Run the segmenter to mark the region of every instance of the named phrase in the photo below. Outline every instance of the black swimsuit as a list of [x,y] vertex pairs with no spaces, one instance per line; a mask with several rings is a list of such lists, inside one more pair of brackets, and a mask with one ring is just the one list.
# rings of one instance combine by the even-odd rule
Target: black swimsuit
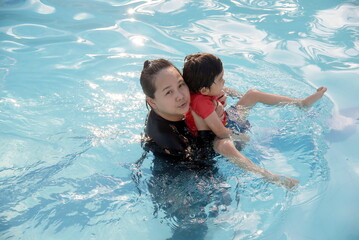
[[171,160],[205,160],[211,159],[216,155],[213,149],[213,142],[215,135],[210,131],[200,131],[198,137],[192,135],[186,125],[184,120],[176,121],[169,121],[156,114],[152,109],[148,114],[147,118],[145,130],[144,146],[145,150],[152,151],[155,156]]

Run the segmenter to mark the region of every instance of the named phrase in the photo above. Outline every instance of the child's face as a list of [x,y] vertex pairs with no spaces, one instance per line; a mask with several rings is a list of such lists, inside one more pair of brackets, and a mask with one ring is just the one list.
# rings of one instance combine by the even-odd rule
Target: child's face
[[224,86],[225,81],[223,77],[224,73],[224,70],[222,70],[222,72],[218,75],[216,76],[214,81],[212,85],[210,87],[208,96],[217,96],[221,94]]
[[155,111],[162,117],[168,120],[173,121],[178,121],[182,119],[183,115],[188,111],[189,107],[190,99],[190,95],[188,87],[184,81],[182,77],[175,68],[170,67],[160,71],[157,75],[155,79],[155,91],[153,99],[149,98],[147,100]]

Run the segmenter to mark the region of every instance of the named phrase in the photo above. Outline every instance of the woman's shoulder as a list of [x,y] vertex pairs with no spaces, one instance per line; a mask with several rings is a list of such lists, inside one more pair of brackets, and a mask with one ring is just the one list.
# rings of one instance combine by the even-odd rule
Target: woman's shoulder
[[145,133],[149,140],[155,143],[160,147],[176,151],[184,151],[187,147],[190,135],[188,135],[188,131],[185,124],[184,120],[176,122],[169,121],[156,114],[154,111],[150,111],[149,115],[148,113],[145,129]]
[[174,122],[172,121],[167,120],[163,118],[157,114],[152,110],[151,110],[148,115],[147,117],[145,130],[147,134],[153,135],[156,134],[166,134],[171,133],[172,135],[173,129],[174,127],[181,130],[185,125],[185,124],[184,120]]
[[162,158],[179,159],[209,159],[213,158],[213,151],[212,142],[215,135],[208,130],[209,135],[204,136],[201,134],[200,136],[196,137],[190,133],[184,121],[172,122],[162,118],[153,111],[148,113],[145,130],[146,139],[145,147],[156,155]]

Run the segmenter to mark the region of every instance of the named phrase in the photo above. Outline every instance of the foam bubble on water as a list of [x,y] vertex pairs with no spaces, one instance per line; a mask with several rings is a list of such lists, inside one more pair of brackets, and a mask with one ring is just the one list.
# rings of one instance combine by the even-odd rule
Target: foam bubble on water
[[348,117],[345,116],[340,114],[341,113],[335,112],[337,113],[334,113],[333,117],[329,122],[329,127],[334,130],[342,130],[348,127],[349,126],[353,125],[356,123],[355,119]]

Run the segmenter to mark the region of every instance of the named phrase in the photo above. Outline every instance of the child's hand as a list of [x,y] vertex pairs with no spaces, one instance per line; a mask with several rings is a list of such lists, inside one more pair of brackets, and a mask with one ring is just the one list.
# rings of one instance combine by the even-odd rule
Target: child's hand
[[266,180],[275,184],[279,186],[283,186],[287,188],[287,189],[291,189],[296,186],[299,182],[298,180],[281,175],[274,174],[269,172],[270,174],[266,176],[265,175]]
[[284,176],[280,175],[278,175],[274,178],[276,178],[274,183],[280,186],[283,186],[287,188],[287,189],[291,189],[296,186],[299,182],[298,180]]
[[224,106],[222,104],[217,101],[213,100],[213,102],[215,105],[215,111],[220,119],[222,121],[224,117]]
[[222,103],[223,107],[226,107],[227,105],[226,101],[227,97],[224,91],[222,90],[220,95],[218,96],[217,97],[218,100]]

